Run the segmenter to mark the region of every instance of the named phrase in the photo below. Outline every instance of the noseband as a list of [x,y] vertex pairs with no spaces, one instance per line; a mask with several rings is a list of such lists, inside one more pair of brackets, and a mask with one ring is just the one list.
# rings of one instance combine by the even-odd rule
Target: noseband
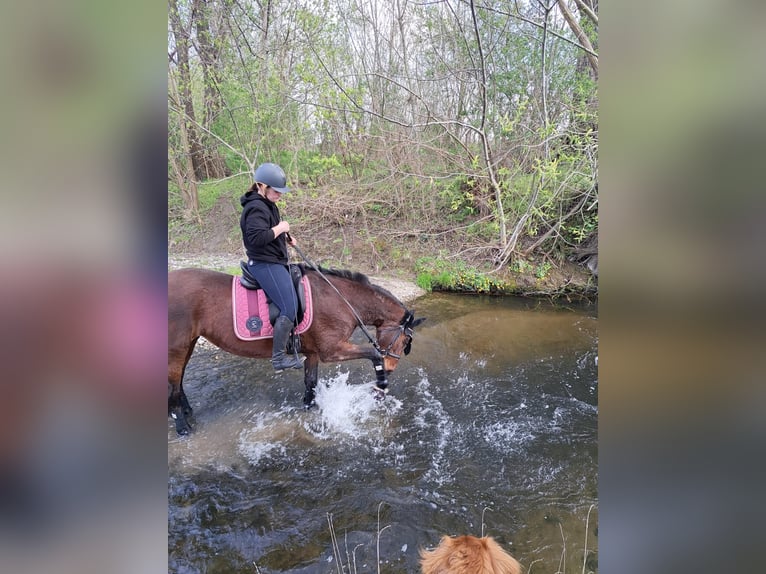
[[381,330],[382,333],[395,330],[398,331],[390,343],[385,349],[381,349],[377,342],[375,344],[376,350],[384,357],[391,357],[398,360],[402,357],[400,355],[392,352],[391,350],[395,344],[402,335],[409,337],[409,339],[404,348],[404,355],[408,355],[411,349],[411,344],[414,333],[412,328],[410,325],[414,316],[411,311],[405,309],[406,313],[401,323],[397,326]]

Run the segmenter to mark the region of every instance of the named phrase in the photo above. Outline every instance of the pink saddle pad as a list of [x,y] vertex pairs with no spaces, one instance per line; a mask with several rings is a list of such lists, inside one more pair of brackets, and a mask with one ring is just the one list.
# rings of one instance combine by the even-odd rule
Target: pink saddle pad
[[[237,337],[242,340],[251,341],[273,337],[273,329],[269,319],[269,312],[266,294],[262,289],[254,290],[245,289],[240,283],[239,276],[234,276],[232,282],[232,311],[234,330]],[[311,325],[313,317],[313,306],[310,283],[305,275],[301,280],[304,288],[306,308],[301,322],[295,331],[299,334],[305,332]],[[260,330],[252,331],[248,326],[248,319],[251,326],[260,323]],[[260,321],[253,321],[253,317],[258,317]]]

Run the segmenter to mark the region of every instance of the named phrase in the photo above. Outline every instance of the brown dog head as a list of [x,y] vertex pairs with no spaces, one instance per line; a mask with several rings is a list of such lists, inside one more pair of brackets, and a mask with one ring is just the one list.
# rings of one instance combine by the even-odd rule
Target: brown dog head
[[477,538],[469,535],[452,538],[448,536],[443,536],[438,547],[432,551],[420,550],[422,574],[521,574],[521,566],[512,556],[502,549],[498,543],[490,537]]

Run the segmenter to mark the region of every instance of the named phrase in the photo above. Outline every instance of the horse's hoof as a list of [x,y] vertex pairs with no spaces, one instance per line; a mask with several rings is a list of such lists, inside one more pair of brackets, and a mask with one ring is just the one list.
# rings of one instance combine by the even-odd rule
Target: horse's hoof
[[377,386],[376,386],[374,387],[373,388],[373,392],[375,400],[381,401],[385,399],[385,398],[388,393],[388,389],[383,389]]
[[178,418],[174,417],[176,424],[176,431],[178,436],[185,436],[189,435],[192,429],[186,421]]
[[310,410],[316,405],[316,401],[314,400],[313,400],[309,402],[308,403],[304,402],[303,407],[306,411]]

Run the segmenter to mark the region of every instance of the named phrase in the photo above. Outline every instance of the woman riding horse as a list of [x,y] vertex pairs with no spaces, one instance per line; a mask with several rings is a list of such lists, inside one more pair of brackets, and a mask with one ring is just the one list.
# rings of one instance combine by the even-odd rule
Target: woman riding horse
[[239,199],[243,208],[240,221],[244,245],[248,258],[247,266],[269,298],[276,304],[280,313],[273,327],[273,349],[271,362],[277,372],[290,368],[301,369],[305,357],[286,355],[285,348],[291,331],[297,324],[297,297],[287,265],[289,261],[287,245],[296,245],[295,240],[289,235],[290,227],[288,222],[282,220],[276,203],[290,190],[286,185],[285,171],[274,163],[263,163],[254,171],[254,185]]
[[[313,309],[313,323],[301,336],[301,353],[305,356],[303,405],[309,409],[314,403],[319,363],[366,359],[372,361],[376,377],[375,390],[376,398],[384,398],[389,377],[402,357],[410,352],[415,328],[426,319],[419,318],[390,292],[372,283],[362,274],[349,271],[318,269],[303,269],[309,282]],[[238,337],[232,324],[232,286],[237,277],[211,270],[190,268],[171,271],[168,276],[168,413],[175,421],[178,435],[188,434],[191,428],[187,420],[193,413],[182,384],[186,366],[200,337],[227,352],[246,357],[268,358],[272,351],[272,343],[267,339],[243,340]],[[357,328],[367,334],[368,343],[356,344],[349,339]],[[365,325],[374,326],[374,334],[367,332]]]

